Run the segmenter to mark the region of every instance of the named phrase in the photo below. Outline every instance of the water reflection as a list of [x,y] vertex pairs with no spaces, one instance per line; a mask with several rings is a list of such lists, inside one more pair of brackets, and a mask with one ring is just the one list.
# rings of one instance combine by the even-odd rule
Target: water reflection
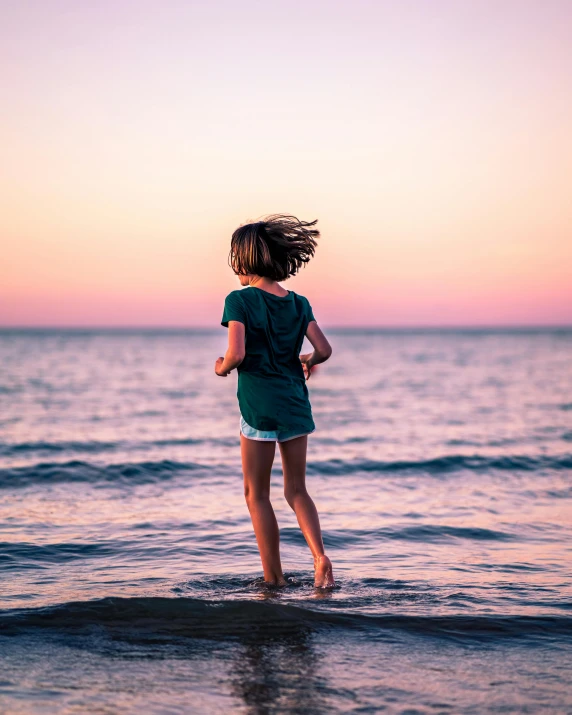
[[230,675],[232,693],[243,700],[247,708],[247,712],[258,715],[272,711],[295,713],[323,713],[327,708],[324,686],[324,678],[320,677],[318,658],[313,645],[313,634],[309,628],[301,625],[294,625],[288,634],[256,633],[242,641],[241,647],[237,649]]

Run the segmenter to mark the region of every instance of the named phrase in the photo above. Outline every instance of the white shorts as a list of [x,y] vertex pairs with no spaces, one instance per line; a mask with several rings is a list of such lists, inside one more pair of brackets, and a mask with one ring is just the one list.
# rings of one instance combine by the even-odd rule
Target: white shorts
[[240,423],[240,432],[245,437],[257,441],[272,441],[283,442],[311,434],[314,430],[310,432],[300,432],[296,430],[292,431],[269,430],[258,430],[248,425],[241,414]]

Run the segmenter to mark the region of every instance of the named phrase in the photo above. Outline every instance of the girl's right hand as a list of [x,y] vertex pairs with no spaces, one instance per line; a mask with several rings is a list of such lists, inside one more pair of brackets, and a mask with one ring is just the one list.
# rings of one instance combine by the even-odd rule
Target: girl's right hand
[[216,360],[215,365],[215,373],[219,376],[223,376],[225,377],[230,373],[226,372],[221,372],[220,369],[223,364],[224,360],[224,357],[220,357]]

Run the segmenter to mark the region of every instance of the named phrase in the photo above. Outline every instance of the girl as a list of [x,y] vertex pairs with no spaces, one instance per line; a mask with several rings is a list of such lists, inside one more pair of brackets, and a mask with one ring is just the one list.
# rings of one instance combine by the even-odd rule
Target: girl
[[[265,581],[271,585],[286,585],[280,559],[278,526],[269,497],[271,470],[278,441],[283,466],[285,498],[294,511],[301,529],[314,558],[316,588],[329,588],[335,586],[330,559],[325,554],[317,510],[305,487],[307,436],[315,429],[305,380],[309,379],[313,366],[328,360],[333,350],[317,324],[307,299],[283,287],[278,283],[294,275],[314,254],[319,231],[312,228],[318,221],[303,222],[293,216],[276,214],[238,228],[232,235],[229,263],[244,289],[231,292],[226,298],[221,324],[228,328],[228,348],[225,356],[217,359],[214,370],[218,376],[225,376],[238,367],[238,399],[241,415],[240,426],[245,495],[260,553]],[[311,354],[298,355],[305,335],[315,349]]]

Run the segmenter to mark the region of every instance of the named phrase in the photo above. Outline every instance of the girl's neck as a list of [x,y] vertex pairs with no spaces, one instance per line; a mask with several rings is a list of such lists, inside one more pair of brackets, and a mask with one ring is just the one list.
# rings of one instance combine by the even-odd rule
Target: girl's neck
[[249,280],[249,286],[268,292],[281,297],[287,296],[289,291],[283,288],[278,282],[265,277],[253,275]]

